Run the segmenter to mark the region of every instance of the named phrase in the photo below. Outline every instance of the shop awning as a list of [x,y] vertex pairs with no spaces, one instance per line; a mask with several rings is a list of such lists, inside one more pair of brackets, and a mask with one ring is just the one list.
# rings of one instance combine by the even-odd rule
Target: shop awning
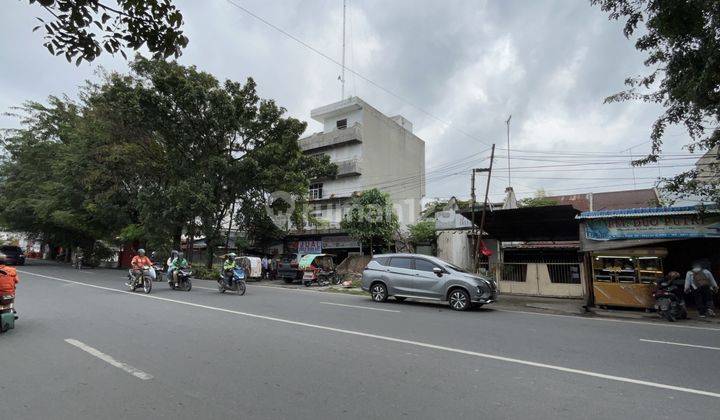
[[597,211],[589,211],[583,212],[576,217],[581,220],[588,219],[615,218],[638,217],[664,216],[685,215],[697,214],[701,212],[712,213],[719,213],[720,211],[716,206],[682,206],[680,207],[659,207],[637,208]]
[[[579,241],[579,221],[575,218],[580,212],[569,205],[560,205],[558,206],[526,207],[513,209],[496,210],[487,212],[484,230],[490,237],[503,241]],[[471,220],[471,211],[464,210],[460,214]],[[478,226],[480,222],[480,212],[476,212],[475,219]]]

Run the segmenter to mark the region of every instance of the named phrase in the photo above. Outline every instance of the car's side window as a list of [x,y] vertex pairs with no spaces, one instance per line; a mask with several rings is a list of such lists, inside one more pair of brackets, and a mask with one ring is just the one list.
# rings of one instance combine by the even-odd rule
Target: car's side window
[[412,269],[413,267],[413,260],[412,258],[400,257],[394,257],[390,259],[389,266],[395,268],[408,269]]
[[432,272],[435,267],[437,267],[437,264],[435,264],[427,260],[423,259],[415,259],[415,270],[421,271]]

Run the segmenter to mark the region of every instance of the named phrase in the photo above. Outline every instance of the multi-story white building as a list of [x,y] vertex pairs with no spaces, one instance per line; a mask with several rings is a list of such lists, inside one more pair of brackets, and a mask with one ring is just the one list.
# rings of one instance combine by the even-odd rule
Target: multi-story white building
[[376,188],[389,194],[402,226],[416,222],[421,210],[421,201],[425,193],[425,142],[412,133],[413,125],[402,116],[388,117],[357,97],[350,98],[312,110],[310,117],[323,124],[323,131],[298,140],[305,154],[326,154],[338,167],[337,177],[314,180],[310,188],[310,201],[314,216],[325,222],[318,226],[307,226],[303,236],[336,235],[324,242],[348,245],[348,241],[336,237],[342,234],[339,225],[346,207],[354,195],[368,189]]

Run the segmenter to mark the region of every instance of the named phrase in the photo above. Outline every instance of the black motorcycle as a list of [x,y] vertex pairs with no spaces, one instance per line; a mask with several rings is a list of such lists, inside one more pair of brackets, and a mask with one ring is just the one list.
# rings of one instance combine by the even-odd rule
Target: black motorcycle
[[14,295],[0,295],[0,334],[14,328],[15,321],[18,317],[14,309]]
[[176,286],[172,275],[167,275],[167,280],[169,285],[172,290],[179,290],[189,292],[192,288],[192,284],[191,280],[192,272],[189,268],[181,268],[176,270],[178,283],[178,286]]
[[679,319],[687,319],[687,309],[682,294],[682,289],[677,285],[663,279],[658,285],[656,290],[654,291],[653,296],[655,299],[655,308],[658,314],[670,322],[674,322]]

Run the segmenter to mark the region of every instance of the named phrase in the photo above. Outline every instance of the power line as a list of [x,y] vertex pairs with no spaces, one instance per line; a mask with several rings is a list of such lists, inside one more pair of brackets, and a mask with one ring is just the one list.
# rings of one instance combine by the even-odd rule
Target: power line
[[[411,106],[424,114],[441,123],[447,127],[457,131],[469,138],[489,146],[490,144],[454,126],[450,123],[446,121],[409,100],[356,71],[350,67],[344,66],[345,70],[406,104]],[[343,67],[343,63],[339,62],[315,47],[283,29],[232,0],[226,0],[228,3],[271,28],[277,31],[327,60],[339,66]]]

